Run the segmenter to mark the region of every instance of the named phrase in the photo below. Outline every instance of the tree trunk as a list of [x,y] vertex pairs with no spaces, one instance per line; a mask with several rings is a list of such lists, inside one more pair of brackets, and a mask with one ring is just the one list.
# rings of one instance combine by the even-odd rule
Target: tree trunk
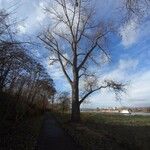
[[71,120],[72,122],[76,122],[76,123],[80,121],[80,110],[79,95],[78,80],[77,80],[73,83],[72,90],[72,107]]
[[4,92],[3,91],[3,86],[1,82],[0,84],[0,93]]
[[72,104],[72,108],[71,121],[76,123],[79,122],[80,122],[80,105],[77,101],[73,101]]

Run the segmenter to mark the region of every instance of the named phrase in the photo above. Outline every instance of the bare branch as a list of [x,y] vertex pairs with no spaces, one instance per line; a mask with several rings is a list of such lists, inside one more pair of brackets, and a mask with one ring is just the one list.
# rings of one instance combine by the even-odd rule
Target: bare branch
[[[101,48],[98,44],[98,40],[105,36],[105,35],[109,33],[109,31],[105,32],[107,33],[101,34],[94,40],[96,41],[93,41],[93,43],[91,47],[88,51],[80,65],[78,66],[78,70],[80,70],[84,64],[85,64],[89,57],[98,45],[99,48]],[[103,50],[103,49],[102,48],[102,50]]]
[[99,87],[94,89],[91,88],[91,90],[81,98],[80,103],[80,104],[89,96],[93,93],[100,90],[105,88],[109,88],[115,91],[115,95],[116,94],[120,92],[124,92],[125,90],[124,86],[125,88],[125,84],[120,83],[110,80],[105,80],[105,85]]
[[102,89],[103,88],[107,88],[109,86],[105,85],[107,86],[100,86],[100,87],[93,90],[92,90],[83,96],[80,101],[80,104],[89,96],[93,93],[97,91]]
[[[62,70],[67,79],[72,86],[72,81],[67,72],[63,63],[63,62],[62,58],[66,60],[68,63],[72,65],[72,63],[61,53],[56,39],[55,38],[55,43],[49,38],[46,36],[45,36],[47,40],[48,38],[48,41],[45,40],[39,36],[40,39],[46,44],[52,48],[52,49],[56,54],[60,63]],[[53,38],[54,40],[54,37]]]

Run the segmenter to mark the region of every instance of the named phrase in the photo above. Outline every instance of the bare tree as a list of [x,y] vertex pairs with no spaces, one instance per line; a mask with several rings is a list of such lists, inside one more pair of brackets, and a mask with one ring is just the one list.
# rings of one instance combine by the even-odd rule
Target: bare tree
[[127,12],[129,18],[133,16],[134,15],[139,16],[137,17],[142,18],[145,14],[149,13],[150,5],[150,0],[123,0],[125,8],[126,8]]
[[[46,31],[38,37],[45,43],[45,44],[52,54],[53,58],[52,56],[50,59],[52,63],[58,62],[60,65],[64,74],[70,85],[72,90],[72,109],[71,120],[75,122],[80,121],[80,106],[83,101],[93,93],[104,88],[108,87],[118,91],[122,90],[122,84],[111,81],[105,81],[100,85],[93,80],[90,81],[91,78],[95,78],[94,73],[90,72],[89,66],[92,64],[97,64],[95,65],[101,64],[100,58],[102,55],[105,59],[109,59],[108,51],[106,49],[105,44],[106,38],[112,30],[112,25],[110,22],[100,21],[95,19],[94,10],[91,6],[89,1],[84,1],[80,0],[76,1],[68,0],[54,0],[54,3],[50,7],[44,8],[48,15],[53,19],[51,21],[52,23]],[[87,86],[84,92],[81,92],[80,87],[81,82],[88,77],[88,80],[84,80],[87,82]]]
[[62,111],[63,114],[65,111],[69,111],[70,109],[70,103],[71,105],[70,101],[70,97],[68,92],[62,92],[59,94],[58,101],[60,106],[60,110]]

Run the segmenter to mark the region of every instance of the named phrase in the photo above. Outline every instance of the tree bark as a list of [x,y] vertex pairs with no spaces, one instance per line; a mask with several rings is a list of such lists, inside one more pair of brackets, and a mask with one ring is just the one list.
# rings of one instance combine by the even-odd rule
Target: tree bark
[[79,81],[77,71],[76,71],[74,75],[74,81],[72,87],[72,106],[71,121],[73,122],[77,122],[75,123],[80,122],[80,110],[79,95]]
[[71,117],[71,121],[76,123],[80,122],[80,105],[77,101],[73,101],[72,104],[72,110]]

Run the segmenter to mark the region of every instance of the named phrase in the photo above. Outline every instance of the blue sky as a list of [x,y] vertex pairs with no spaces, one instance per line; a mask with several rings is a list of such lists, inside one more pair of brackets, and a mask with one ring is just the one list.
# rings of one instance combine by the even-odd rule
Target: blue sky
[[[130,20],[123,24],[118,24],[117,34],[110,36],[109,42],[109,49],[112,57],[111,62],[98,69],[98,74],[103,74],[98,80],[109,78],[122,81],[128,83],[127,88],[127,92],[123,95],[121,104],[115,100],[115,95],[107,90],[103,90],[94,94],[88,99],[89,103],[83,105],[82,107],[104,107],[127,106],[150,106],[150,17],[149,12],[143,19],[139,24],[137,16],[133,16]],[[46,27],[47,21],[47,17],[43,12],[42,8],[46,2],[43,0],[0,0],[0,9],[6,8],[10,11],[18,7],[13,15],[18,20],[24,20],[19,23],[17,27],[20,32],[18,33],[18,37],[21,38],[29,36],[33,37],[37,35],[41,30],[41,29]],[[49,66],[49,55],[47,51],[43,48],[32,48],[32,52],[35,56],[39,58],[41,63],[45,66],[50,73],[54,80],[58,90],[69,90],[70,86],[65,79],[58,65],[53,66]],[[111,18],[117,22],[120,16],[116,14],[118,10],[116,8],[120,7],[120,0],[97,0],[95,3],[96,7],[95,9],[96,13],[96,17],[103,17],[109,19]],[[94,4],[92,1],[92,5]],[[17,4],[14,6],[12,5]],[[94,68],[94,66],[91,67]]]

